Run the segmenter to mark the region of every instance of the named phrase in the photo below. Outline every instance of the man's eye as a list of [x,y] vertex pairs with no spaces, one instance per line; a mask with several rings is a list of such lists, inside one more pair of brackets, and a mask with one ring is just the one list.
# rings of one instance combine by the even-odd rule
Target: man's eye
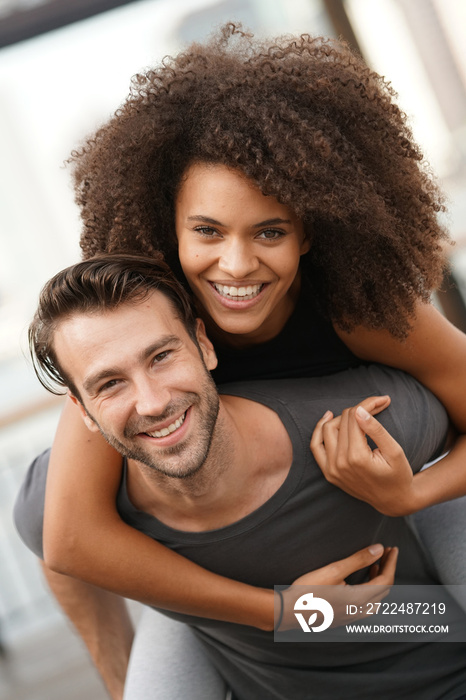
[[100,386],[97,393],[101,393],[111,389],[118,384],[119,380],[117,379],[112,379]]
[[162,361],[167,358],[170,355],[171,351],[169,350],[167,350],[157,354],[153,359],[153,363],[155,364]]

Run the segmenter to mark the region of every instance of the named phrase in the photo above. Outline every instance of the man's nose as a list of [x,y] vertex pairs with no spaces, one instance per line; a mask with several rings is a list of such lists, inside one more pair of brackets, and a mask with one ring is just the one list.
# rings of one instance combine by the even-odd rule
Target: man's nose
[[168,388],[160,385],[160,382],[151,381],[148,379],[143,379],[138,382],[135,387],[135,396],[134,403],[135,409],[140,416],[152,416],[156,417],[162,415],[171,401],[171,393]]
[[222,249],[220,258],[218,264],[219,270],[234,278],[243,279],[259,269],[260,263],[254,251],[252,243],[233,236],[230,240],[226,241]]

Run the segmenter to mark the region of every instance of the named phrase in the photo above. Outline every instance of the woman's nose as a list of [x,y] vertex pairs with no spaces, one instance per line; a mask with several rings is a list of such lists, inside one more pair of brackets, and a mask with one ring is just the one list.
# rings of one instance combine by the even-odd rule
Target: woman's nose
[[250,242],[234,238],[225,243],[218,262],[218,266],[221,271],[234,278],[241,279],[245,278],[258,269],[260,264],[258,259],[253,250],[253,247]]

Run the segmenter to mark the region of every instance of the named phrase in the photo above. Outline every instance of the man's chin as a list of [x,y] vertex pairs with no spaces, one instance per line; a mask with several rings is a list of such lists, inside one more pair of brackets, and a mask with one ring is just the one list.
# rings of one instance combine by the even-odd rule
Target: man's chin
[[[202,469],[206,456],[204,453],[190,462],[186,455],[184,459],[176,456],[183,452],[183,445],[174,445],[164,450],[163,459],[154,460],[151,455],[143,451],[130,448],[114,440],[110,443],[116,449],[125,457],[132,460],[151,474],[156,474],[175,479],[187,479],[197,474]],[[173,464],[169,463],[173,460]]]
[[163,466],[159,463],[155,463],[146,457],[132,455],[131,458],[140,465],[144,469],[154,475],[160,475],[169,478],[180,480],[187,479],[196,475],[201,471],[204,461],[188,466],[186,464],[169,466],[165,462]]

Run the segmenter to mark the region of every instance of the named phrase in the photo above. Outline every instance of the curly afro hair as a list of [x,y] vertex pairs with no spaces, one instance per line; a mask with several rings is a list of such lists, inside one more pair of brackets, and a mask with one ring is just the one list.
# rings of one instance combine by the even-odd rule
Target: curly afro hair
[[346,331],[360,324],[373,329],[386,329],[399,339],[407,335],[417,300],[427,301],[441,280],[446,261],[442,244],[448,238],[437,217],[444,208],[443,200],[400,109],[394,102],[395,91],[343,43],[317,36],[283,37],[264,44],[234,25],[227,24],[206,44],[194,44],[174,58],[166,57],[159,67],[133,77],[129,96],[112,118],[71,155],[78,206],[84,223],[81,245],[85,258],[103,252],[153,253],[160,250],[178,274],[173,208],[184,171],[193,162],[215,163],[238,169],[264,192],[292,208],[304,223],[306,234],[311,240],[310,252],[302,257],[301,272],[313,286],[316,299],[324,313]]

